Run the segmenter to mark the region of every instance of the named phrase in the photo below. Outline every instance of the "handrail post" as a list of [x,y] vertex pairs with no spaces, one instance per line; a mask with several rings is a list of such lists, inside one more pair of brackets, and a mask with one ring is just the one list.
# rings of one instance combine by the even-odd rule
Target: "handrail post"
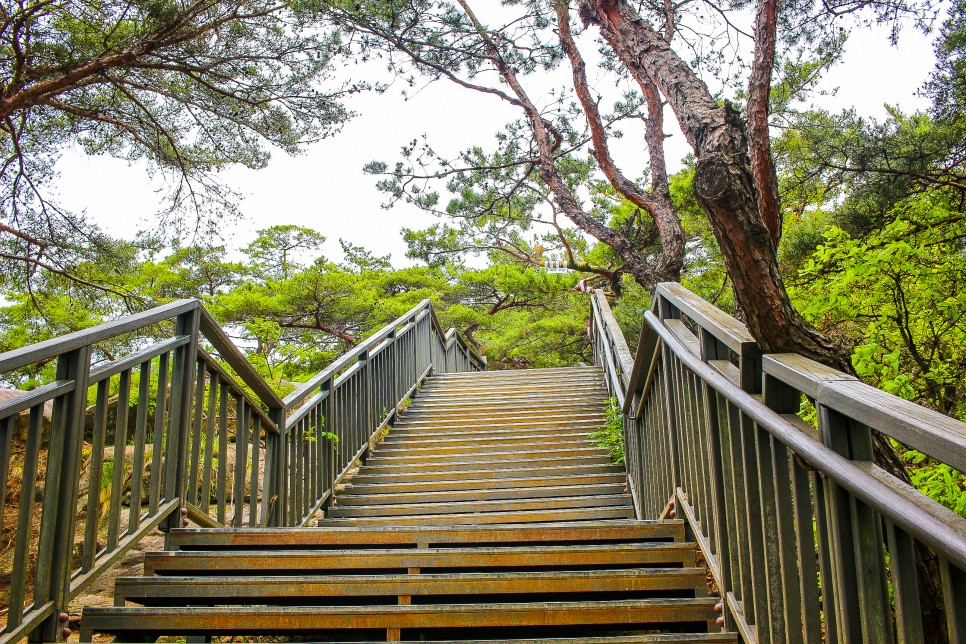
[[[892,640],[891,612],[881,546],[884,542],[880,520],[867,505],[856,499],[851,499],[849,494],[834,482],[826,481],[824,485],[825,497],[824,510],[833,579],[826,582],[834,588],[836,621],[839,641],[877,641],[884,642]],[[856,461],[872,462],[873,456],[873,442],[871,429],[818,402],[819,429],[822,443],[845,458]]]
[[362,425],[367,433],[373,430],[372,423],[372,393],[371,388],[372,379],[370,371],[370,351],[367,349],[359,356],[358,361],[360,365],[362,383],[361,398],[360,403],[362,407]]
[[34,594],[34,606],[41,606],[49,601],[53,601],[53,613],[28,636],[31,642],[52,642],[61,640],[63,624],[59,620],[60,613],[66,612],[70,597],[70,575],[77,510],[74,506],[78,491],[80,462],[82,454],[83,432],[91,358],[91,346],[88,345],[58,356],[56,380],[73,380],[75,384],[73,391],[56,399],[53,410],[46,479],[52,485],[45,490],[38,550]]
[[387,338],[391,341],[388,349],[389,353],[389,360],[391,364],[391,381],[392,400],[398,400],[399,387],[398,376],[398,344],[396,341],[396,329],[394,329],[388,334]]
[[286,410],[281,407],[274,407],[269,410],[269,415],[278,429],[278,433],[268,432],[266,441],[270,456],[270,466],[271,478],[266,482],[270,487],[265,493],[269,495],[269,504],[270,512],[266,522],[269,527],[281,527],[287,525],[288,518],[287,513],[288,483],[287,468],[288,463],[286,446],[288,435],[288,430],[286,426]]
[[[323,389],[328,392],[326,399],[326,414],[324,419],[327,433],[337,436],[337,416],[335,384],[335,377],[333,373],[323,385]],[[332,442],[327,451],[329,461],[328,476],[329,496],[325,502],[323,508],[330,508],[334,501],[334,495],[339,463],[338,454],[339,446],[335,439],[326,438],[326,442]]]
[[[671,499],[681,482],[680,468],[679,443],[679,436],[677,424],[677,416],[674,411],[677,392],[674,382],[674,373],[670,354],[662,345],[662,364],[664,372],[665,398],[665,419],[671,450],[671,471],[672,475],[671,488]],[[663,295],[657,294],[656,308],[659,319],[663,321],[669,319],[680,319],[680,311]]]
[[194,388],[195,369],[197,364],[200,320],[200,304],[195,308],[178,316],[175,323],[175,334],[191,337],[189,343],[175,350],[172,376],[171,407],[165,451],[165,465],[164,496],[165,500],[180,499],[179,503],[159,528],[165,533],[165,549],[169,547],[170,529],[182,526],[182,509],[185,505],[185,477],[191,406]]

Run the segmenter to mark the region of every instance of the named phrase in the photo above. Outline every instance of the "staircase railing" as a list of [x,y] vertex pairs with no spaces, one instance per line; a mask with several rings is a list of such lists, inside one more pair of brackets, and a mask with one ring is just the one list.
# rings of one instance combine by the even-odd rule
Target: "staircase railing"
[[[649,310],[633,363],[602,292],[592,299],[591,335],[596,357],[622,407],[629,483],[639,518],[679,517],[698,544],[723,599],[726,629],[739,632],[745,642],[937,642],[937,632],[924,632],[936,619],[924,618],[925,593],[941,595],[949,642],[966,642],[966,521],[873,463],[873,432],[878,432],[962,472],[966,470],[966,424],[861,383],[853,377],[794,354],[764,354],[742,324],[675,283],[657,287],[653,312]],[[931,557],[938,567],[939,589],[917,575],[917,557]],[[814,423],[801,419],[807,405],[814,405]]]
[[[366,452],[373,434],[392,420],[398,408],[431,372],[482,370],[486,364],[453,329],[444,333],[427,299],[354,348],[282,400],[197,300],[183,300],[52,340],[0,354],[0,374],[55,363],[54,381],[0,401],[0,475],[6,492],[0,499],[0,519],[5,517],[11,491],[20,488],[14,529],[4,530],[3,539],[10,552],[7,623],[0,641],[54,641],[60,637],[67,604],[144,537],[179,526],[188,518],[203,527],[303,525],[313,520],[331,498],[335,485]],[[103,348],[119,342],[134,347],[131,353],[92,367],[94,360],[108,355]],[[206,342],[218,357],[217,361],[202,345]]]

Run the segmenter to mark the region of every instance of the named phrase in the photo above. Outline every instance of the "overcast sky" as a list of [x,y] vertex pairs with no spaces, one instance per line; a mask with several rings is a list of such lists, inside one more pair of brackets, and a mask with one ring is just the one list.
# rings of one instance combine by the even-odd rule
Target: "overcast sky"
[[[297,224],[315,228],[327,236],[326,255],[340,259],[339,237],[380,254],[390,254],[397,265],[406,262],[400,230],[403,226],[419,228],[432,224],[436,218],[402,205],[388,211],[380,207],[385,197],[376,190],[374,177],[363,174],[362,165],[374,159],[396,162],[400,147],[425,133],[438,148],[453,153],[474,143],[489,147],[497,130],[519,114],[498,99],[459,89],[441,80],[405,101],[394,87],[382,95],[368,94],[353,97],[350,107],[359,113],[338,135],[313,146],[297,158],[276,152],[266,169],[252,171],[238,167],[223,173],[226,182],[245,196],[240,206],[245,218],[221,230],[229,247],[239,248],[252,239],[257,229],[277,224]],[[834,111],[854,107],[862,114],[883,118],[886,102],[910,111],[927,106],[917,92],[934,65],[931,39],[906,28],[897,47],[891,46],[884,32],[855,31],[849,39],[844,60],[826,75],[823,88],[837,93],[816,98],[816,103]],[[159,210],[158,186],[150,184],[143,166],[101,156],[89,157],[80,152],[70,152],[61,159],[58,189],[64,206],[83,212],[115,237],[132,238],[139,229],[150,228],[152,215]],[[638,175],[646,160],[641,139],[631,131],[615,149],[616,160],[629,175]],[[667,119],[668,141],[667,157],[672,171],[680,167],[679,161],[689,150],[669,112]]]

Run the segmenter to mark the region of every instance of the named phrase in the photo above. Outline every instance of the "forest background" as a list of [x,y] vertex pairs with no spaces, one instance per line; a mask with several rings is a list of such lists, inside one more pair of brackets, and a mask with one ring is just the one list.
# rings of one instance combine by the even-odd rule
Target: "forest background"
[[[571,20],[560,4],[508,3],[476,17],[465,3],[26,2],[3,8],[2,211],[0,215],[0,350],[8,350],[183,297],[199,297],[246,350],[261,373],[283,392],[425,297],[434,301],[443,323],[464,331],[495,368],[547,367],[591,361],[585,332],[590,306],[578,282],[607,289],[629,342],[635,342],[655,279],[673,278],[728,312],[746,315],[715,230],[693,181],[701,159],[689,155],[669,174],[662,137],[675,128],[673,120],[596,39],[593,19],[573,20],[571,41],[598,70],[592,90],[582,94],[562,26]],[[966,1],[947,4],[887,2],[787,3],[773,25],[779,44],[765,97],[778,204],[777,264],[791,301],[808,323],[849,351],[849,367],[871,384],[966,421],[966,115]],[[239,214],[239,195],[221,179],[230,167],[262,168],[274,151],[295,154],[336,133],[354,115],[345,107],[349,97],[362,92],[418,92],[448,82],[480,95],[509,91],[518,77],[528,81],[536,97],[532,114],[519,92],[502,98],[514,108],[504,129],[453,155],[417,130],[397,159],[375,159],[365,168],[386,199],[438,218],[401,230],[409,261],[396,263],[346,239],[332,258],[324,254],[326,219],[313,228],[288,224],[284,213],[272,213],[272,224],[230,244],[219,234]],[[936,67],[920,81],[929,109],[909,114],[891,106],[885,119],[815,108],[823,75],[840,60],[851,32],[882,29],[901,47],[904,32],[924,31],[935,36]],[[756,17],[768,3],[726,2],[644,3],[657,16],[672,6],[668,37],[711,88],[714,99],[753,120],[754,86],[743,81],[755,67]],[[123,159],[151,174],[164,206],[143,234],[121,238],[58,192],[61,156],[80,153]],[[966,517],[965,475],[902,449],[914,484]],[[35,91],[67,71],[102,61],[112,52],[165,39],[168,46],[90,74],[93,81],[46,93]],[[652,151],[625,185],[605,152],[609,144]],[[27,389],[52,378],[44,366],[8,376],[8,384]],[[540,264],[562,259],[576,270],[549,275]],[[681,222],[677,232],[661,229],[661,211]],[[103,346],[97,359],[112,360],[119,347]],[[393,82],[366,72],[388,68]],[[573,195],[576,210],[566,209],[562,193]]]

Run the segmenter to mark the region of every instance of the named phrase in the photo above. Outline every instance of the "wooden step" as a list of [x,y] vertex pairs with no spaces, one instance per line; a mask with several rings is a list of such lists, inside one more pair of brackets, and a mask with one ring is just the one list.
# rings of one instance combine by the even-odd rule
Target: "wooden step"
[[403,418],[409,418],[414,415],[447,417],[456,416],[464,417],[472,415],[487,416],[510,414],[556,416],[573,413],[603,413],[606,407],[606,401],[601,400],[593,401],[566,401],[550,398],[544,401],[532,399],[524,401],[509,403],[501,400],[472,402],[447,400],[427,401],[420,399],[408,406],[403,414]]
[[479,372],[461,372],[439,373],[433,374],[428,381],[435,383],[442,383],[468,381],[497,382],[509,380],[532,381],[548,379],[563,380],[570,380],[584,378],[603,378],[603,371],[598,367],[577,368],[571,367],[531,369],[521,370],[490,370]]
[[[695,560],[694,545],[682,542],[653,543],[652,542],[626,544],[509,546],[322,550],[284,550],[276,551],[254,550],[198,550],[151,552],[145,554],[144,571],[146,576],[161,574],[184,576],[292,574],[324,574],[339,570],[407,570],[411,568],[427,569],[482,570],[495,567],[531,569],[606,566],[632,566],[652,564],[676,564],[693,568]],[[333,519],[328,524],[339,523]]]
[[562,521],[569,522],[587,520],[625,519],[634,517],[634,509],[629,506],[615,506],[574,509],[550,509],[507,511],[496,511],[483,513],[433,514],[419,514],[399,516],[352,517],[337,517],[323,520],[335,525],[349,522],[359,525],[375,526],[382,525],[414,525],[429,524],[452,525],[549,522]]
[[415,545],[442,544],[559,543],[634,541],[681,541],[684,537],[684,523],[681,519],[640,521],[563,523],[539,525],[446,527],[442,526],[393,527],[371,528],[334,527],[324,524],[317,528],[225,528],[219,529],[181,528],[173,529],[168,536],[173,549],[200,549],[204,550],[269,548],[278,550],[335,546],[348,547],[366,545],[373,545],[410,547]]
[[601,368],[595,365],[552,367],[523,369],[501,370],[497,369],[480,372],[459,372],[434,374],[433,379],[461,378],[474,376],[487,377],[512,376],[531,377],[541,375],[562,374],[566,375],[584,373],[593,373],[602,374]]
[[641,593],[672,590],[704,593],[706,574],[702,568],[646,568],[629,569],[552,572],[542,571],[486,573],[414,574],[320,576],[204,577],[123,577],[116,580],[115,597],[121,606],[126,601],[148,606],[205,605],[235,603],[284,602],[305,602],[320,598],[331,598],[339,601],[339,605],[352,605],[363,597],[409,596],[414,598],[447,595],[485,595],[563,593]]
[[475,428],[432,427],[434,426],[408,428],[404,425],[395,425],[390,431],[387,438],[402,440],[407,439],[422,440],[451,439],[519,437],[535,437],[571,434],[575,433],[588,435],[601,429],[602,423],[590,422],[572,423],[568,426],[563,427],[555,426],[546,426],[539,423],[528,423],[522,426],[515,426],[496,427],[485,425]]
[[131,634],[147,636],[203,634],[240,635],[252,634],[263,635],[325,630],[377,628],[382,629],[455,628],[478,629],[511,624],[515,627],[537,626],[542,627],[584,625],[621,625],[625,630],[631,626],[713,622],[717,615],[713,610],[716,599],[710,598],[688,599],[648,599],[606,602],[510,603],[474,605],[414,605],[347,607],[218,607],[169,609],[136,607],[100,607],[84,609],[81,633],[81,641],[91,641],[93,633],[113,634],[122,638]]
[[419,394],[474,397],[478,399],[487,398],[487,399],[498,398],[504,395],[520,395],[529,392],[536,395],[552,395],[556,394],[570,396],[590,395],[606,397],[606,389],[602,381],[575,381],[566,383],[562,382],[506,383],[495,384],[477,383],[467,383],[456,386],[428,384]]
[[481,434],[474,437],[469,436],[449,435],[445,437],[423,436],[416,434],[407,436],[393,430],[389,435],[376,446],[380,449],[395,448],[410,448],[415,450],[437,447],[441,448],[461,446],[475,446],[487,444],[495,444],[548,443],[548,444],[594,442],[589,438],[593,431],[558,432],[548,432],[524,434],[503,432],[500,436],[494,432]]
[[577,474],[561,476],[534,477],[522,472],[518,478],[488,479],[472,479],[460,478],[449,480],[437,480],[409,483],[396,483],[374,484],[362,483],[357,479],[350,479],[344,493],[339,498],[356,495],[409,494],[423,494],[435,492],[458,492],[463,491],[485,493],[491,490],[495,491],[504,490],[511,491],[518,487],[546,487],[565,486],[569,484],[582,485],[625,485],[626,477],[621,473],[607,474]]
[[472,489],[452,491],[427,491],[423,490],[405,493],[356,493],[355,489],[349,488],[349,494],[338,495],[338,507],[342,508],[360,505],[489,501],[513,499],[524,499],[584,496],[615,495],[623,494],[625,489],[622,482],[604,485],[593,484],[582,485],[536,486],[489,490]]
[[[598,465],[606,466],[612,463],[609,457],[603,455],[595,456],[555,457],[551,456],[526,460],[516,460],[496,461],[489,459],[484,455],[467,455],[466,459],[439,463],[429,462],[420,463],[418,467],[419,473],[470,471],[480,470],[481,466],[489,468],[499,465],[499,470],[493,471],[530,470],[540,467],[581,467]],[[412,463],[395,464],[379,462],[366,465],[366,473],[371,475],[393,473],[410,473],[414,468]]]
[[459,397],[422,393],[415,398],[408,409],[444,409],[458,407],[467,410],[471,409],[484,411],[505,406],[524,408],[557,409],[563,407],[584,407],[591,406],[602,409],[609,404],[606,396],[594,397],[582,394],[566,396],[556,392],[537,395],[518,394],[507,397],[491,397],[481,398]]
[[[607,637],[555,638],[495,639],[481,640],[477,639],[419,640],[420,644],[684,644],[693,643],[738,644],[738,635],[734,633],[659,633],[655,634],[618,635]],[[328,644],[385,644],[385,639],[376,641],[329,642]],[[116,639],[111,644],[134,644],[121,642]]]
[[413,472],[377,472],[368,467],[361,470],[348,481],[354,484],[373,483],[392,483],[451,480],[454,478],[465,477],[469,479],[513,479],[528,475],[537,476],[548,476],[624,474],[625,470],[621,465],[607,464],[591,466],[581,465],[551,464],[540,466],[498,469],[469,469]]
[[604,415],[600,413],[571,415],[566,417],[546,417],[532,418],[507,416],[507,417],[489,419],[482,417],[469,417],[458,421],[443,423],[431,420],[423,420],[418,418],[399,421],[395,426],[400,429],[414,428],[427,428],[440,429],[442,425],[452,431],[469,430],[474,428],[481,429],[520,428],[547,428],[595,426],[600,428],[604,423]]
[[346,506],[340,505],[330,508],[327,512],[328,516],[335,518],[374,516],[387,516],[426,515],[499,512],[513,512],[525,510],[573,509],[578,508],[631,507],[630,495],[620,494],[605,495],[545,497],[514,499],[482,500],[471,502],[427,502],[391,504],[361,504]]
[[[557,638],[494,639],[490,640],[468,639],[427,640],[420,638],[420,644],[664,644],[697,643],[738,644],[737,633],[661,633],[659,634],[624,635],[605,637]],[[326,644],[385,644],[386,639],[365,641],[355,640],[351,642],[329,642]],[[134,644],[125,643],[115,639],[111,644]]]
[[460,448],[455,450],[445,450],[441,452],[430,450],[419,451],[402,449],[390,450],[378,450],[366,462],[366,467],[374,467],[396,465],[405,465],[422,469],[424,463],[441,464],[456,462],[478,462],[495,461],[504,463],[514,461],[538,462],[547,459],[567,460],[579,458],[603,457],[606,453],[603,449],[590,444],[576,446],[562,445],[536,445],[529,451],[512,446],[508,447],[494,447],[487,449]]

